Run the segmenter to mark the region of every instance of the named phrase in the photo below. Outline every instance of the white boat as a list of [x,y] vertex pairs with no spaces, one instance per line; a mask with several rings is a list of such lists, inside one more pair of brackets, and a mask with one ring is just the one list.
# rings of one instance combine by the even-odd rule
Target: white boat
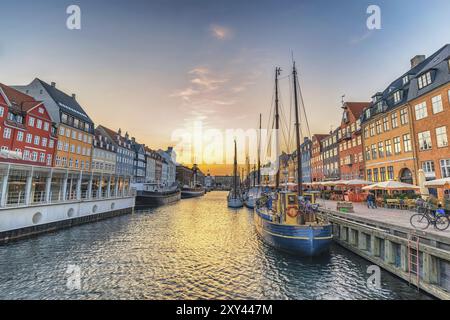
[[227,200],[228,202],[228,207],[233,208],[242,208],[244,204],[242,199],[238,196],[234,196],[233,193],[235,192],[231,191],[229,195]]
[[244,205],[248,208],[250,209],[254,209],[256,207],[256,203],[259,198],[261,197],[261,193],[262,193],[261,187],[254,187],[250,188],[244,201]]

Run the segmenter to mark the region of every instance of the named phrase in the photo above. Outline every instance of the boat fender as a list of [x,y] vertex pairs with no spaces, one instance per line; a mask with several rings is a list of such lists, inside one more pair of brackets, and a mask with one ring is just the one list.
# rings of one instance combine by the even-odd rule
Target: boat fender
[[294,207],[292,207],[288,209],[287,214],[292,218],[293,218],[297,217],[298,213],[298,210]]

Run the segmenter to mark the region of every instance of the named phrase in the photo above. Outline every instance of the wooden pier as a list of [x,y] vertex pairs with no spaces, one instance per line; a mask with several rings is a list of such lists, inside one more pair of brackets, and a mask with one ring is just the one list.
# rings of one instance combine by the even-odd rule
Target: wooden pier
[[413,229],[409,222],[410,217],[414,212],[403,210],[381,208],[375,209],[369,209],[363,204],[354,204],[354,213],[341,213],[336,210],[336,202],[319,200],[321,206],[319,210],[321,215],[329,220],[333,225],[334,238],[337,243],[430,294],[440,299],[450,300],[450,230],[442,231],[435,230],[432,226],[427,230],[423,231]]

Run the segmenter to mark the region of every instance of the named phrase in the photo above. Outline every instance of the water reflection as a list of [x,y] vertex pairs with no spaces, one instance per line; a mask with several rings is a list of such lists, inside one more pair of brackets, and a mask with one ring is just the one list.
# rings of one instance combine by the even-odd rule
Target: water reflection
[[[184,200],[169,206],[139,211],[132,215],[120,217],[81,226],[0,247],[0,299],[181,299],[394,299],[428,299],[425,295],[418,293],[403,282],[387,273],[382,273],[382,290],[373,290],[366,287],[368,262],[338,246],[333,246],[329,255],[313,258],[297,258],[273,249],[262,242],[253,228],[252,213],[247,209],[231,210],[226,207],[226,193],[212,192],[201,198]],[[79,265],[81,269],[82,290],[69,290],[66,285],[68,276],[66,272],[69,264]]]

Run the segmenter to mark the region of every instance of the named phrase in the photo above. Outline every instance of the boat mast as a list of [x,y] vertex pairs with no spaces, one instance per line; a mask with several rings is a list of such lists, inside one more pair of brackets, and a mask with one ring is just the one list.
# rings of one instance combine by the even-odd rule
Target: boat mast
[[234,198],[237,198],[237,152],[236,139],[234,142],[234,168],[233,185],[234,185],[233,192]]
[[262,115],[260,112],[259,123],[259,132],[258,151],[258,167],[257,180],[259,187],[261,184],[261,133],[262,127],[261,129],[262,123]]
[[297,187],[298,195],[303,196],[302,177],[302,167],[301,163],[302,157],[301,151],[300,136],[300,127],[299,114],[298,105],[297,82],[297,72],[295,62],[293,64],[293,76],[294,96],[295,110],[296,124],[295,122],[296,131],[297,165]]
[[279,148],[278,134],[279,126],[279,103],[278,82],[278,76],[280,75],[281,69],[282,68],[277,67],[275,71],[275,119],[276,141],[276,162],[277,166],[276,181],[276,189],[280,188],[279,187],[280,179],[280,166],[279,162],[280,162],[278,150]]

